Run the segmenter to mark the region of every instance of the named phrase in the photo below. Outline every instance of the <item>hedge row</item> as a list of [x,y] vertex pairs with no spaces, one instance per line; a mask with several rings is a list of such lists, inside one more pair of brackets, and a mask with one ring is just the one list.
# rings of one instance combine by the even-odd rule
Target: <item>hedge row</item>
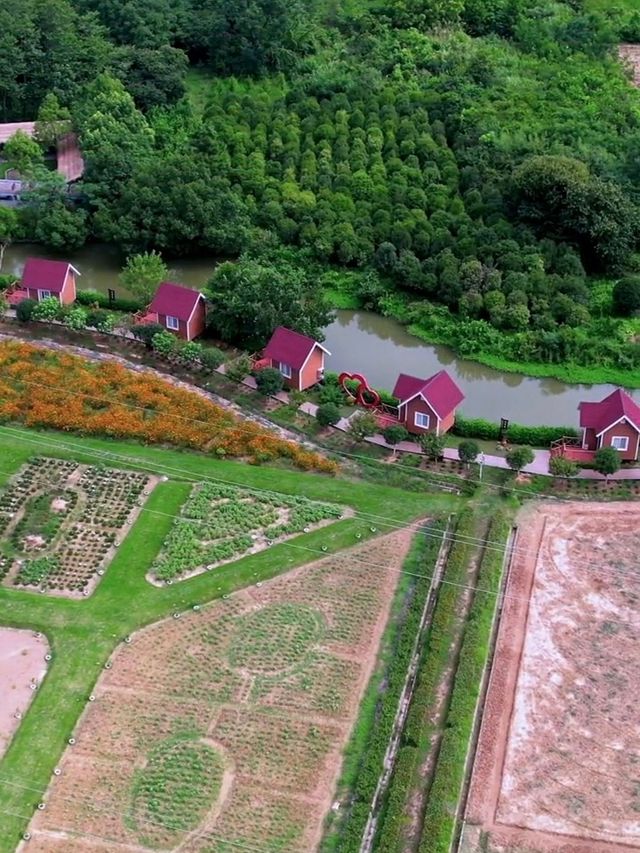
[[[578,432],[575,428],[569,427],[535,426],[528,426],[510,423],[506,436],[510,443],[520,445],[530,445],[536,447],[547,447],[554,441],[564,436],[577,436]],[[500,440],[500,425],[483,419],[469,419],[460,415],[456,415],[453,433],[462,438],[474,438],[486,440]]]
[[416,770],[424,760],[428,751],[431,732],[427,727],[426,720],[433,707],[440,679],[449,662],[449,654],[456,626],[456,610],[467,571],[472,545],[462,540],[475,535],[475,519],[472,511],[468,507],[460,514],[456,530],[456,538],[451,548],[447,562],[445,579],[451,582],[441,586],[425,643],[416,686],[407,718],[403,735],[402,748],[399,752],[382,814],[377,838],[376,849],[390,853],[404,849],[403,837],[409,800],[420,780],[415,777]]
[[428,593],[432,571],[436,561],[445,525],[445,521],[436,521],[425,527],[425,534],[416,536],[404,568],[425,577],[410,577],[409,600],[407,605],[401,604],[402,619],[390,624],[386,638],[387,645],[386,666],[370,684],[350,743],[346,751],[341,786],[349,786],[351,804],[333,831],[327,834],[321,847],[324,852],[355,853],[359,850],[392,732],[398,706],[421,617]]
[[[478,588],[491,590],[490,594],[477,592],[469,615],[438,761],[427,804],[419,853],[449,853],[456,825],[456,810],[462,787],[466,760],[480,689],[480,684],[488,653],[491,630],[502,573],[504,553],[502,549],[490,548],[485,551],[479,572]],[[487,538],[490,542],[506,542],[510,524],[505,516],[497,514],[492,521]]]
[[79,290],[76,294],[76,302],[85,306],[97,306],[104,309],[129,313],[135,313],[146,306],[142,301],[134,299],[116,298],[112,303],[106,294],[92,290]]

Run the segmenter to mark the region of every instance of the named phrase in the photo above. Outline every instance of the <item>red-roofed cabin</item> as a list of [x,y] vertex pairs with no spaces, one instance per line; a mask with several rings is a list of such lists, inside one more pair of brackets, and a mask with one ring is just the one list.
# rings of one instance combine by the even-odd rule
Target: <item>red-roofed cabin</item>
[[277,327],[263,352],[263,360],[268,361],[269,366],[279,370],[283,377],[285,386],[291,389],[302,391],[318,383],[324,374],[324,358],[331,353],[318,342],[311,338],[284,327]]
[[76,298],[76,277],[81,274],[69,262],[36,258],[28,258],[25,264],[20,285],[20,291],[15,291],[24,297],[39,301],[51,297],[57,298],[62,305],[72,304]]
[[400,401],[398,409],[399,420],[410,433],[419,434],[434,432],[438,435],[445,434],[454,424],[456,407],[464,400],[464,395],[446,371],[441,371],[426,380],[400,373],[392,394]]
[[617,389],[600,402],[583,402],[579,403],[580,425],[582,429],[582,448],[593,451],[605,447],[612,447],[618,450],[623,461],[633,461],[638,459],[640,446],[640,406],[623,390]]
[[204,296],[200,292],[176,283],[165,282],[160,284],[150,305],[145,311],[136,316],[136,324],[143,324],[158,323],[181,338],[189,341],[202,334],[206,325],[206,305]]

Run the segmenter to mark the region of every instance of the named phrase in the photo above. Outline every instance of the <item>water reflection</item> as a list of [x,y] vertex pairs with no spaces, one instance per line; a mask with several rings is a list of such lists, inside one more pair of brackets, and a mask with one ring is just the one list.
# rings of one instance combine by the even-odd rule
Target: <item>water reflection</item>
[[399,372],[426,377],[446,367],[467,396],[461,408],[466,415],[496,420],[502,417],[522,423],[576,426],[578,421],[577,404],[582,400],[599,400],[615,387],[608,385],[590,386],[568,385],[551,378],[536,379],[513,373],[504,373],[470,361],[457,359],[448,348],[428,345],[408,333],[406,329],[393,320],[367,312],[339,311],[335,320],[326,331],[326,345],[332,354],[327,363],[327,369],[338,372],[344,370],[364,373],[372,384],[388,389],[392,388]]

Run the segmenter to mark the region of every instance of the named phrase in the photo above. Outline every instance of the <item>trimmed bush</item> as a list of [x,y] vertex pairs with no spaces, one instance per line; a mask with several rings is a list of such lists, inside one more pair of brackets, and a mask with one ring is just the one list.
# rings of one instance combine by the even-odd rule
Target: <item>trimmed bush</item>
[[557,477],[569,478],[574,477],[578,474],[579,468],[577,464],[569,459],[561,456],[555,456],[549,459],[549,472]]
[[593,465],[594,469],[598,471],[606,477],[617,472],[621,464],[621,460],[619,452],[614,447],[602,447],[596,451],[594,458]]
[[134,337],[143,343],[148,350],[151,350],[153,345],[152,343],[155,335],[165,331],[164,327],[156,322],[151,324],[137,325],[131,326],[131,331]]
[[213,370],[217,369],[220,365],[224,363],[226,357],[223,351],[216,347],[203,346],[200,358],[202,365],[207,368]]
[[154,351],[163,356],[168,356],[176,352],[178,345],[178,339],[171,333],[163,329],[162,331],[156,333],[153,337],[151,343]]
[[458,454],[460,461],[466,464],[469,464],[475,461],[480,452],[480,447],[475,441],[468,439],[460,442],[458,446]]
[[23,299],[16,307],[16,316],[18,320],[23,323],[29,322],[32,319],[33,311],[37,304],[36,300],[28,299]]
[[518,472],[534,461],[535,457],[534,453],[531,448],[526,446],[515,448],[506,454],[506,461],[510,468]]
[[319,406],[316,415],[316,419],[321,426],[331,426],[336,424],[340,418],[340,412],[337,406],[330,401]]
[[[554,441],[564,436],[578,437],[578,431],[571,427],[527,426],[515,424],[510,424],[506,436],[509,442],[515,444],[542,447],[547,447]],[[500,425],[483,419],[469,419],[457,414],[452,432],[462,438],[475,438],[483,440],[500,440]]]
[[82,305],[90,307],[96,307],[120,312],[135,313],[146,306],[141,300],[122,298],[116,298],[112,303],[106,294],[93,290],[79,290],[76,294],[76,302]]
[[31,319],[45,322],[60,319],[63,313],[63,309],[58,299],[54,297],[48,297],[36,303],[32,312]]
[[355,413],[349,420],[348,431],[349,435],[356,441],[361,442],[366,438],[373,435],[378,432],[378,424],[376,418],[369,412],[361,411]]
[[266,367],[255,372],[255,378],[258,390],[265,396],[274,396],[282,390],[283,386],[283,377],[278,369],[271,367]]
[[403,441],[406,440],[409,435],[405,427],[399,424],[392,424],[384,429],[382,434],[388,445],[396,446]]
[[318,397],[320,404],[328,403],[332,403],[338,406],[345,403],[346,396],[342,389],[336,384],[324,384],[321,388]]
[[242,355],[226,363],[226,372],[225,374],[231,381],[240,382],[250,373],[252,365],[251,359],[246,355]]
[[87,310],[80,306],[74,306],[65,314],[64,321],[66,326],[74,331],[81,331],[87,324]]
[[201,358],[203,348],[201,344],[195,341],[188,341],[181,347],[180,354],[181,358],[188,363],[192,364],[200,360]]

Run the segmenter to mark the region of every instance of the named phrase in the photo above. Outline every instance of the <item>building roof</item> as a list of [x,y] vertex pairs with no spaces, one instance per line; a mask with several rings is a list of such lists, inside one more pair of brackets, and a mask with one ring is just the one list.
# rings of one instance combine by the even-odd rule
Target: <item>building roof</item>
[[401,405],[418,396],[422,396],[440,419],[446,418],[462,401],[465,396],[446,371],[442,370],[425,380],[405,374],[400,374],[393,390],[393,395],[400,400]]
[[284,327],[280,326],[273,333],[263,352],[264,357],[286,364],[292,368],[298,370],[302,368],[315,347],[322,349],[329,356],[329,351],[314,339]]
[[171,282],[163,282],[158,287],[149,308],[149,312],[172,316],[187,323],[200,299],[205,300],[200,292],[179,284]]
[[32,138],[35,132],[35,122],[14,122],[12,123],[8,123],[0,124],[0,145],[5,144],[17,131],[21,131]]
[[79,275],[78,271],[69,262],[39,258],[30,258],[26,262],[22,274],[21,283],[23,288],[28,288],[49,290],[53,293],[61,293],[69,270]]
[[594,429],[598,435],[625,417],[640,433],[640,407],[623,389],[617,389],[600,402],[581,402],[578,407],[580,412],[580,427]]

